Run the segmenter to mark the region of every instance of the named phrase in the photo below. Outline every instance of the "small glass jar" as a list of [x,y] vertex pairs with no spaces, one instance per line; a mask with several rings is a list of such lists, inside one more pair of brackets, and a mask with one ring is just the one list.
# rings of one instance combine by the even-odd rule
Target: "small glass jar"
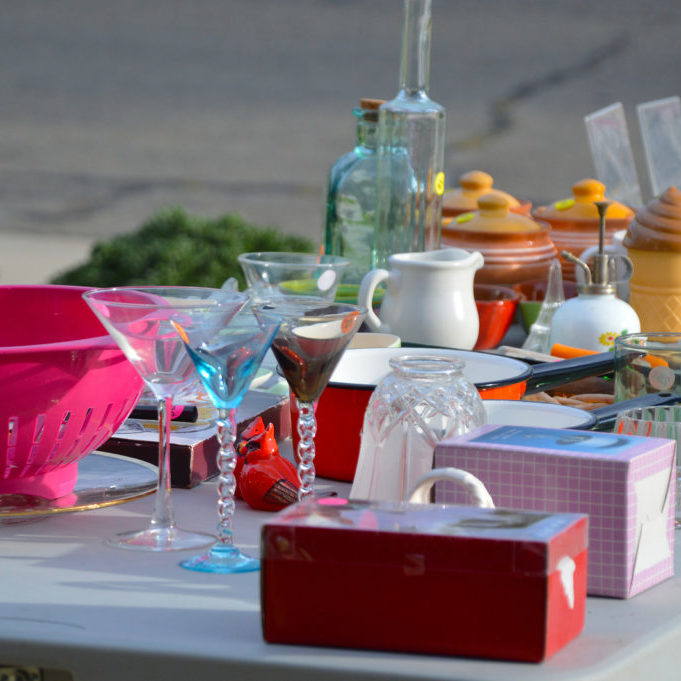
[[405,501],[420,477],[432,469],[434,449],[437,443],[449,437],[465,433],[486,422],[485,411],[482,400],[476,388],[463,374],[464,362],[455,358],[436,355],[418,356],[404,354],[390,360],[391,372],[378,383],[371,397],[365,412],[358,463],[350,498],[389,501]]

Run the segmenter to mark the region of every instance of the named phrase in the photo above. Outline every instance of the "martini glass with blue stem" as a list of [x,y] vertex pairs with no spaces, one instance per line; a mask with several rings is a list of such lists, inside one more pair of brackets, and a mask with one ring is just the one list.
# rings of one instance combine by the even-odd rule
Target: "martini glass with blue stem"
[[234,473],[236,462],[235,442],[236,438],[236,411],[257,371],[280,325],[280,319],[269,318],[260,320],[248,309],[244,309],[222,329],[208,338],[197,330],[196,334],[188,333],[178,324],[176,328],[195,366],[204,388],[211,398],[217,410],[217,431],[219,448],[217,459],[219,473],[218,490],[218,513],[217,540],[210,551],[181,562],[182,567],[198,571],[218,573],[247,572],[259,569],[259,560],[246,555],[234,545],[232,522],[235,509],[234,497],[236,485]]

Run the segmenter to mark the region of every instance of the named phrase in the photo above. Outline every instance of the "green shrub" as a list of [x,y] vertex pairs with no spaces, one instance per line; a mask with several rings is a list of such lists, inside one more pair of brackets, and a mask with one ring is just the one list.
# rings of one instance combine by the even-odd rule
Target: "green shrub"
[[105,287],[125,285],[188,285],[220,287],[227,278],[236,277],[241,289],[245,288],[245,281],[237,257],[240,253],[262,251],[286,251],[313,252],[316,246],[310,239],[294,235],[285,235],[275,228],[264,228],[247,223],[238,216],[230,214],[213,219],[188,215],[179,207],[155,215],[134,233],[117,237],[98,243],[93,247],[89,261],[55,277],[51,283]]

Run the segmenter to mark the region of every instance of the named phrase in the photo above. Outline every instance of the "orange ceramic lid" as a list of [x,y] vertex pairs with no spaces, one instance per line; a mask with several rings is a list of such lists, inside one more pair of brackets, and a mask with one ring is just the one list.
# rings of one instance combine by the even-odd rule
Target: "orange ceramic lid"
[[[572,186],[573,197],[557,201],[550,205],[538,208],[535,213],[539,218],[551,220],[590,220],[599,221],[599,216],[597,208],[593,203],[597,201],[610,200],[605,197],[605,185],[597,180],[588,178],[579,181]],[[607,212],[607,219],[629,219],[634,216],[634,211],[622,203],[612,202]]]
[[514,197],[507,193],[497,189],[493,189],[493,177],[484,171],[472,170],[462,175],[459,180],[460,187],[452,189],[446,192],[443,198],[443,210],[472,211],[477,210],[477,201],[480,196],[491,193],[500,195],[506,198],[510,207],[517,208],[521,203]]
[[453,219],[448,227],[452,228],[481,232],[528,232],[540,230],[540,225],[532,219],[521,214],[511,212],[508,199],[500,193],[486,193],[477,200],[477,211],[465,213]]
[[653,251],[681,251],[681,191],[674,187],[669,187],[666,191],[638,210],[635,217],[629,225],[624,241],[625,247],[633,249]]

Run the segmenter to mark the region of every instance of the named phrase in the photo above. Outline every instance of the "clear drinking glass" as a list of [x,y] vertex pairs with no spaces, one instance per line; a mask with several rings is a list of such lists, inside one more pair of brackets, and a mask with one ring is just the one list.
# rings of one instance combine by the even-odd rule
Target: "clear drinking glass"
[[82,296],[157,398],[159,417],[159,477],[151,523],[146,529],[122,534],[108,540],[110,544],[129,549],[159,551],[187,549],[210,545],[215,538],[211,535],[185,531],[178,528],[175,521],[170,498],[171,485],[169,468],[170,424],[174,397],[197,377],[193,364],[173,324],[178,324],[188,331],[195,331],[209,337],[226,325],[248,300],[246,295],[224,290],[195,287],[122,287],[86,291]]
[[408,351],[389,360],[391,372],[378,382],[365,411],[359,458],[350,496],[354,499],[393,501],[406,501],[417,480],[432,469],[435,445],[444,438],[464,433],[485,423],[485,409],[477,388],[462,374],[465,364],[462,360],[436,355],[423,356],[409,355]]
[[364,308],[349,304],[329,304],[326,300],[309,297],[284,297],[255,307],[255,315],[261,319],[280,319],[281,325],[272,343],[272,350],[281,371],[295,397],[299,413],[297,428],[300,435],[297,451],[299,479],[301,483],[298,494],[299,500],[313,494],[316,421],[313,404],[320,396],[347,346],[361,325],[366,312]]
[[673,439],[676,443],[676,450],[677,462],[675,474],[676,486],[675,525],[677,529],[681,526],[681,500],[679,496],[681,489],[680,481],[681,467],[678,460],[681,442],[681,406],[658,406],[656,407],[645,407],[626,410],[617,415],[614,432],[623,434]]
[[663,333],[635,333],[618,336],[614,341],[615,367],[614,395],[616,403],[651,393],[666,392],[681,394],[681,333],[665,332]]
[[241,254],[238,259],[253,297],[254,301],[263,301],[283,296],[313,296],[330,301],[334,300],[338,286],[346,269],[350,262],[347,258],[334,255],[318,255],[307,253],[283,252],[258,252]]
[[218,410],[217,425],[219,448],[217,458],[219,474],[218,493],[218,539],[209,552],[179,563],[182,567],[203,572],[226,573],[251,571],[259,569],[259,561],[241,552],[233,543],[232,520],[235,509],[234,496],[236,485],[234,474],[236,463],[235,441],[236,437],[236,411],[257,371],[280,325],[280,320],[269,318],[257,319],[249,308],[238,313],[222,330],[207,338],[200,332],[187,331],[178,325],[177,329],[194,364],[203,385]]

